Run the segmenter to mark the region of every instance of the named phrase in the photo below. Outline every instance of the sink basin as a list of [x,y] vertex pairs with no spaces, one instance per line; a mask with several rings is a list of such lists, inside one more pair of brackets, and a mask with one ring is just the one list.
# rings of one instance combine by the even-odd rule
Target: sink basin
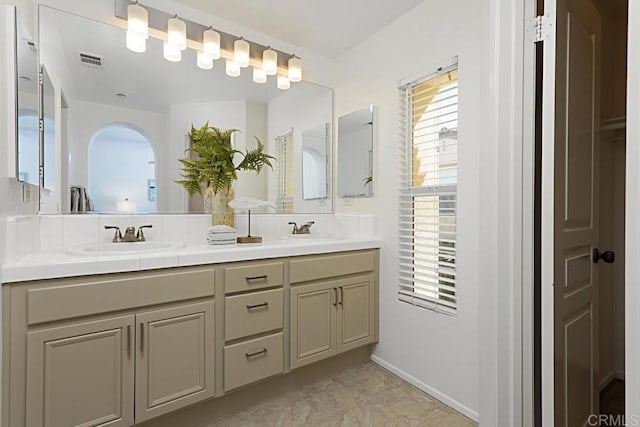
[[284,240],[301,241],[328,241],[341,240],[345,237],[334,234],[322,233],[311,233],[309,234],[289,234],[280,236],[280,239]]
[[73,255],[88,255],[92,256],[109,255],[121,255],[147,253],[160,252],[176,250],[185,246],[181,243],[154,241],[146,242],[134,242],[112,243],[99,243],[89,244],[67,249],[66,253]]

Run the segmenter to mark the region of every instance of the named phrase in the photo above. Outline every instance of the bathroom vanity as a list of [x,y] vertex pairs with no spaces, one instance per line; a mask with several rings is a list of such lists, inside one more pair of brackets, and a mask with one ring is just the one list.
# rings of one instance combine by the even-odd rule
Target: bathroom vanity
[[224,262],[121,273],[100,274],[7,283],[3,285],[3,341],[4,379],[3,426],[55,426],[88,425],[130,426],[185,407],[248,387],[255,383],[358,347],[370,345],[378,341],[378,248],[319,253],[318,245],[297,245],[291,256]]

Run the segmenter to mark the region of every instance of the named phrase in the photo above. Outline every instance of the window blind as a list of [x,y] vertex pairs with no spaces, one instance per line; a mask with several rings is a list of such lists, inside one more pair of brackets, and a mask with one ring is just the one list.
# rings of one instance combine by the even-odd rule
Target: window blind
[[401,118],[401,147],[399,221],[399,282],[398,297],[401,301],[449,315],[455,315],[457,311],[456,248],[458,154],[457,133],[458,123],[458,61],[427,76],[400,86]]
[[283,135],[276,137],[276,153],[278,164],[276,178],[276,205],[279,212],[286,213],[293,213],[293,130]]

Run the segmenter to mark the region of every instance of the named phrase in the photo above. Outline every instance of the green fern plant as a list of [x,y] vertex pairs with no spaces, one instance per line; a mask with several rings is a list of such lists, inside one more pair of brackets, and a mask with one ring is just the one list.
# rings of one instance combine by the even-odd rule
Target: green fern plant
[[[199,128],[192,127],[189,136],[192,145],[185,152],[196,153],[194,157],[183,158],[177,160],[183,165],[181,175],[183,179],[175,181],[186,189],[190,196],[196,193],[202,194],[203,184],[211,188],[215,194],[224,189],[229,190],[234,181],[238,178],[237,171],[244,170],[255,171],[257,175],[265,165],[273,168],[272,161],[274,157],[264,153],[264,146],[256,136],[257,148],[243,152],[232,148],[231,140],[233,133],[238,132],[237,129],[222,130],[206,123]],[[234,161],[236,155],[243,158],[236,166]]]

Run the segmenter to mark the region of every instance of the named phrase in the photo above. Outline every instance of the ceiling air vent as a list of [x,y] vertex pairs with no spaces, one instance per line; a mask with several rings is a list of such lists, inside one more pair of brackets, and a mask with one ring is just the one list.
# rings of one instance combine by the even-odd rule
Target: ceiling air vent
[[90,68],[99,68],[99,69],[103,68],[103,60],[102,58],[97,56],[84,53],[79,53],[79,57],[81,64],[82,64]]

